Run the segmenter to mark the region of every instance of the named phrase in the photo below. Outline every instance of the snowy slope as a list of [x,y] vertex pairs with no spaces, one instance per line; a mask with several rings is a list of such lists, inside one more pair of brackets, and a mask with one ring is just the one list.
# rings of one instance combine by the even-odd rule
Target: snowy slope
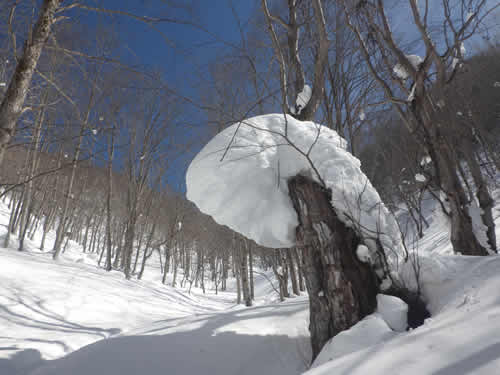
[[391,339],[341,357],[309,371],[307,375],[332,374],[338,375],[377,374],[391,374],[420,375],[424,374],[445,375],[471,374],[478,375],[494,375],[500,373],[500,339],[497,334],[500,328],[500,257],[496,256],[484,258],[450,256],[440,259],[447,268],[446,281],[430,283],[426,285],[426,295],[430,297],[429,306],[433,315],[424,325],[412,331],[400,334]]
[[[58,358],[91,343],[164,319],[171,319],[224,310],[233,305],[234,293],[220,293],[215,299],[209,289],[206,296],[194,288],[191,294],[181,288],[174,288],[160,284],[161,276],[154,263],[146,269],[144,281],[134,280],[126,281],[121,272],[107,272],[96,267],[96,254],[83,254],[81,248],[73,242],[58,262],[53,262],[51,254],[38,251],[41,236],[35,236],[34,241],[27,241],[27,251],[18,252],[16,238],[12,237],[11,248],[0,248],[0,375],[11,375],[24,374],[28,369],[39,365],[42,361]],[[8,208],[0,201],[0,244],[3,244],[8,218]],[[53,232],[48,237],[46,248],[50,249],[53,241]]]
[[[73,247],[59,263],[54,263],[48,254],[40,254],[33,250],[21,253],[11,249],[0,249],[0,375],[166,374],[298,374],[306,371],[310,355],[308,332],[308,304],[306,296],[289,299],[284,303],[276,303],[276,294],[264,274],[256,274],[256,307],[234,306],[234,293],[228,292],[215,296],[211,290],[206,296],[196,293],[189,295],[182,290],[160,285],[151,270],[148,281],[125,281],[119,272],[108,273],[95,267],[93,257],[83,257]],[[418,245],[422,269],[422,290],[433,317],[422,326],[410,332],[387,332],[386,328],[373,331],[373,324],[357,327],[334,339],[336,343],[322,354],[322,362],[306,374],[374,374],[495,375],[500,373],[500,296],[500,256],[479,258],[448,255],[450,246],[446,229],[446,220],[430,204],[425,213],[431,225]],[[497,204],[494,215],[500,228],[500,208]],[[494,197],[499,203],[500,191],[495,190]],[[265,275],[272,279],[272,272]]]

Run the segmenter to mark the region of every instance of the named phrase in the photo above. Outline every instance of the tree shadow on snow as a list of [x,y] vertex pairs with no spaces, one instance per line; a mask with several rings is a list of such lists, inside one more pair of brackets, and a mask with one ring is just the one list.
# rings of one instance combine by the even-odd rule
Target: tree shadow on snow
[[[38,350],[32,349],[25,349],[25,350],[16,352],[13,356],[8,359],[0,358],[0,374],[5,375],[24,375],[43,364],[44,360],[42,359],[41,354]],[[0,350],[15,349],[17,347],[10,347],[8,348],[0,348]]]
[[[279,311],[257,307],[258,312],[242,318],[240,314],[254,310],[237,310],[206,317],[198,316],[175,327],[174,320],[165,321],[163,327],[149,332],[166,330],[165,334],[114,337],[91,344],[60,359],[51,361],[34,371],[31,375],[61,375],[65,374],[84,375],[102,373],[108,375],[134,375],[138,374],[157,375],[174,374],[179,375],[204,373],[221,375],[290,374],[299,374],[306,370],[310,357],[309,340],[308,336],[298,337],[290,337],[285,335],[267,334],[269,327],[265,327],[262,332],[248,332],[248,328],[240,332],[245,320],[284,317],[304,310],[304,303],[294,306],[283,306]],[[238,321],[238,328],[227,326]],[[183,325],[186,325],[186,330],[179,332]]]
[[[0,304],[0,321],[6,321],[11,328],[8,330],[16,331],[15,326],[23,329],[24,332],[26,328],[51,332],[55,335],[62,332],[65,336],[73,334],[79,335],[84,334],[100,339],[109,337],[120,333],[121,329],[115,328],[105,329],[98,327],[83,325],[72,321],[68,319],[63,315],[53,311],[44,304],[45,301],[25,290],[19,290],[14,287],[6,287],[9,293],[5,293],[6,304]],[[65,341],[54,339],[40,339],[36,333],[31,337],[12,337],[1,335],[0,340],[4,339],[10,342],[14,342],[22,347],[36,347],[42,344],[49,344],[59,346],[63,352],[68,353],[72,350]],[[18,347],[11,346],[0,348],[0,350],[9,351],[15,351]],[[3,371],[0,365],[0,375],[10,375],[10,372]],[[25,352],[17,352],[14,356],[18,355]]]
[[479,351],[471,355],[449,365],[433,373],[433,375],[450,375],[473,374],[475,373],[475,371],[484,366],[488,365],[488,363],[499,359],[500,355],[500,343],[496,343],[486,347]]

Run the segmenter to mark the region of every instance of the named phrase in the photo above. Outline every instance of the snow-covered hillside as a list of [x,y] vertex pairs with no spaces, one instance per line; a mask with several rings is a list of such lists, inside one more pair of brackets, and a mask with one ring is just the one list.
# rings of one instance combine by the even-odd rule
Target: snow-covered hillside
[[[50,255],[36,252],[34,243],[29,243],[30,251],[20,253],[12,248],[0,250],[1,267],[0,278],[0,374],[13,375],[163,374],[167,373],[184,374],[206,373],[213,374],[299,374],[307,371],[310,355],[308,331],[308,307],[307,296],[292,298],[277,304],[274,290],[262,274],[256,274],[256,306],[249,308],[234,305],[235,295],[232,291],[215,295],[211,289],[204,295],[196,289],[190,295],[184,289],[161,285],[156,272],[147,272],[145,281],[126,281],[121,273],[103,271],[96,267],[94,258],[82,255],[74,243],[59,262],[52,262]],[[446,219],[430,207],[426,212],[431,223],[419,245],[422,289],[432,315],[423,326],[408,332],[377,335],[366,321],[332,340],[308,374],[429,374],[446,375],[467,374],[496,375],[500,368],[500,341],[497,334],[500,330],[500,256],[478,258],[448,255],[449,245],[445,231]],[[497,205],[495,216],[500,227],[500,211]]]

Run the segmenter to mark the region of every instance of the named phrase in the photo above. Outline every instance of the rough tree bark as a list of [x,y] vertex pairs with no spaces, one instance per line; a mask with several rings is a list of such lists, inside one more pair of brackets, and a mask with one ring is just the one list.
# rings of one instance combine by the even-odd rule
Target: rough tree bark
[[56,21],[55,14],[60,4],[60,0],[44,0],[42,8],[39,17],[30,36],[27,40],[25,44],[23,53],[17,64],[16,69],[2,101],[0,105],[0,164],[2,163],[5,151],[14,133],[17,121],[23,111],[24,102],[36,67],[44,46],[50,34],[51,28]]
[[374,271],[368,264],[360,262],[355,255],[360,239],[353,229],[341,222],[330,204],[331,193],[316,183],[303,176],[297,176],[289,180],[288,184],[290,197],[299,219],[299,224],[296,230],[297,242],[303,253],[302,266],[310,303],[310,329],[313,360],[317,356],[325,343],[339,332],[349,328],[367,315],[373,313],[377,305],[376,296],[379,290],[379,280]]

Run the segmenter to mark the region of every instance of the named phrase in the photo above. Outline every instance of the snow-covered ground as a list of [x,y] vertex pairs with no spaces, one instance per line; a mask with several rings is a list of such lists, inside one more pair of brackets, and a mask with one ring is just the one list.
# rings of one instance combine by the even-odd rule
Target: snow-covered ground
[[[14,247],[0,250],[0,375],[166,374],[299,374],[307,371],[310,354],[308,331],[308,304],[306,296],[292,298],[283,303],[276,302],[276,294],[263,274],[256,274],[256,307],[235,306],[235,294],[230,291],[216,295],[210,289],[205,296],[198,289],[189,294],[184,289],[161,285],[158,270],[147,269],[144,281],[126,281],[120,272],[109,273],[96,267],[94,257],[82,255],[74,243],[58,262],[52,262],[50,255],[36,251],[37,237],[26,252],[18,252]],[[426,215],[431,224],[417,247],[421,256],[422,289],[432,315],[423,326],[408,332],[392,332],[372,317],[334,339],[308,374],[423,374],[445,375],[468,374],[491,375],[500,373],[500,259],[496,256],[479,258],[448,255],[450,250],[445,218],[430,206]],[[5,235],[6,207],[0,203],[0,236]],[[494,213],[500,236],[500,207],[496,206]],[[494,192],[496,201],[500,201],[500,190]]]
[[[221,374],[253,372],[259,362],[263,373],[299,374],[307,368],[310,356],[307,328],[307,296],[291,299],[283,304],[276,304],[277,296],[269,281],[272,271],[255,273],[256,307],[248,309],[235,305],[234,280],[228,280],[229,291],[216,293],[208,288],[206,294],[194,287],[190,293],[185,289],[161,284],[161,276],[154,261],[146,270],[144,280],[125,280],[121,272],[107,272],[97,267],[96,256],[82,253],[79,246],[73,242],[57,263],[53,261],[50,253],[42,253],[37,249],[41,237],[35,236],[34,241],[27,241],[27,251],[17,252],[17,241],[13,236],[10,248],[0,248],[0,375],[51,374],[164,374],[167,369],[175,369],[174,373],[190,374],[205,371]],[[0,242],[5,235],[9,209],[0,202]],[[51,249],[53,237],[49,235],[46,248]]]

